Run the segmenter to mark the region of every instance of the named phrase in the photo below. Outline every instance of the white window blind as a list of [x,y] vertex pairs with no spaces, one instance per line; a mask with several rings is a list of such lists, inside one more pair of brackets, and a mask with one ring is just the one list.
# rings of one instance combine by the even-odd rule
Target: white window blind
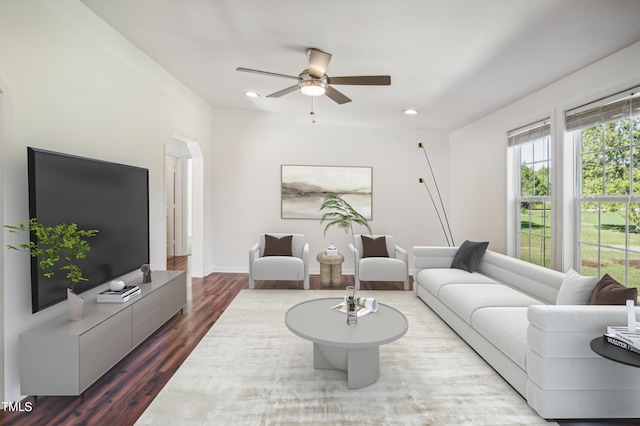
[[508,132],[508,146],[514,146],[519,145],[546,137],[550,135],[550,118],[548,117],[543,120],[512,130]]
[[565,119],[567,130],[571,131],[628,117],[640,116],[640,85],[622,92],[599,100],[565,112]]

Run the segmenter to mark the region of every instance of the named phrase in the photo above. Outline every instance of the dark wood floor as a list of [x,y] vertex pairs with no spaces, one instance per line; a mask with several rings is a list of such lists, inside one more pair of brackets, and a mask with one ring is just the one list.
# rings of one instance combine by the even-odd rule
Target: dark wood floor
[[[83,402],[80,397],[52,397],[40,396],[35,403],[31,396],[20,402],[23,409],[27,403],[32,403],[32,411],[0,411],[0,425],[132,425],[140,416],[239,292],[248,286],[248,275],[236,273],[215,273],[203,278],[187,278],[187,304],[182,314],[178,313],[138,347],[89,388],[85,393]],[[403,283],[361,282],[362,290],[402,290]],[[302,289],[301,282],[257,282],[255,288]],[[353,284],[353,276],[343,276],[344,283],[339,287],[321,285],[319,276],[311,276],[310,289],[337,289]],[[188,270],[188,257],[168,259],[167,269]],[[626,422],[560,422],[564,426],[586,425],[591,426],[619,425]]]

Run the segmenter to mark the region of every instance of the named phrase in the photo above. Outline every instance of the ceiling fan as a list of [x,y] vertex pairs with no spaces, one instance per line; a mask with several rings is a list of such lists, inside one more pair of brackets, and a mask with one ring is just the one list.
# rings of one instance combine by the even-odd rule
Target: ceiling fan
[[325,73],[331,59],[333,55],[313,48],[308,48],[306,54],[309,62],[309,66],[297,76],[293,76],[245,68],[239,67],[235,69],[238,71],[254,73],[283,78],[294,79],[298,81],[296,85],[287,88],[269,95],[266,97],[277,98],[300,89],[303,94],[310,96],[320,96],[325,94],[334,101],[339,104],[346,104],[352,100],[331,86],[334,85],[391,85],[391,79],[389,75],[367,76],[355,76],[329,77]]

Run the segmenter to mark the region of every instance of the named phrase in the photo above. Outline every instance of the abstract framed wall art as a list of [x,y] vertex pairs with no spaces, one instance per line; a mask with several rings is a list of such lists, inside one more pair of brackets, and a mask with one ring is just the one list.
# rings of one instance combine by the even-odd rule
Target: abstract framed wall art
[[370,221],[372,217],[372,168],[361,166],[319,166],[297,165],[281,165],[281,218],[286,219],[321,219],[323,213],[319,211],[322,204],[323,197],[332,193],[340,195],[357,211]]

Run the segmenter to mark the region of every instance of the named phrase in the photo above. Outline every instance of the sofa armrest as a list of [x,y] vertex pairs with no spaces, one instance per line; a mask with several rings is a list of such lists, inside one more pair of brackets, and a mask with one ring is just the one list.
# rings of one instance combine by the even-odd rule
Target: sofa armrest
[[352,243],[349,243],[348,246],[350,249],[353,255],[354,259],[359,259],[360,257],[360,252],[356,246]]
[[395,257],[403,261],[404,263],[408,265],[408,252],[404,249],[396,245],[395,246]]
[[350,243],[348,245],[353,255],[354,260],[357,266],[358,261],[361,259],[361,255],[360,251],[354,244]]
[[254,267],[253,269],[254,262],[259,256],[260,243],[258,242],[252,246],[249,250],[249,288],[254,290],[255,286],[255,281],[253,275]]
[[357,277],[359,276],[359,261],[361,257],[360,251],[358,249],[353,243],[349,243],[348,245],[353,255],[354,263],[354,276]]
[[304,245],[302,254],[302,258],[304,265],[305,276],[308,276],[309,272],[309,244],[307,241]]
[[[528,308],[527,316],[530,324],[538,328],[543,331],[558,332],[573,331],[592,331],[598,334],[604,333],[608,325],[626,325],[627,321],[627,313],[626,306],[620,305],[614,306],[606,305],[533,305]],[[636,317],[640,312],[640,307],[636,307]]]
[[450,268],[452,262],[458,249],[457,247],[425,246],[413,246],[414,270],[414,275],[422,269],[433,268]]
[[[582,357],[598,357],[590,349],[590,341],[597,337],[601,337],[606,331],[607,326],[614,325],[625,325],[627,321],[627,315],[626,306],[578,305],[531,305],[527,311],[529,325],[527,333],[527,340],[529,348],[543,357],[561,358]],[[640,307],[636,307],[636,317],[640,312]]]
[[254,244],[249,250],[249,258],[250,268],[255,259],[257,259],[259,256],[259,243]]

